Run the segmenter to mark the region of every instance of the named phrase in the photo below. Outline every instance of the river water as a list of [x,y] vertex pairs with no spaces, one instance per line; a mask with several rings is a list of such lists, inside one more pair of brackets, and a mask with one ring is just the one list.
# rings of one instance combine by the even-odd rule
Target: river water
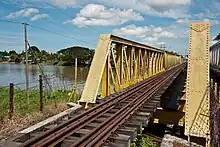
[[[11,83],[17,84],[17,88],[24,89],[25,87],[25,83],[26,79],[25,74],[25,65],[23,64],[0,64],[0,87],[7,86]],[[75,69],[74,67],[66,66],[54,66],[48,65],[46,66],[41,66],[42,70],[45,75],[49,75],[48,77],[52,78],[54,83],[58,83],[65,86],[64,82],[69,83],[73,85],[74,81],[74,77]],[[39,76],[41,74],[42,74],[40,69],[38,65],[29,65],[29,79],[30,87],[34,85],[38,82]],[[89,69],[88,67],[78,67],[77,73],[77,83],[81,86],[77,86],[82,89],[87,77]]]

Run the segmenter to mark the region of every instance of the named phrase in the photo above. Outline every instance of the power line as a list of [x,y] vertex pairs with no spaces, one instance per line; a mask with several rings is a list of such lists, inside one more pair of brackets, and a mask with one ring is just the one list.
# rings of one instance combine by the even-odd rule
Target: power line
[[0,43],[0,45],[4,45],[5,47],[5,45],[10,46],[15,46],[20,45],[18,46],[24,45],[24,44],[13,42],[11,43]]
[[[56,24],[54,20],[51,20],[47,19],[47,21],[56,26],[59,28],[65,29],[65,30],[69,32],[70,31],[72,31],[76,33],[75,31],[65,28],[67,27],[62,27],[57,24]],[[32,6],[32,7],[37,9],[41,9],[41,11],[43,11],[45,13],[53,14],[51,12],[47,11],[43,8],[42,7]],[[32,5],[32,3],[28,2],[25,0],[23,0],[24,2]],[[80,35],[75,34],[75,35],[79,36]],[[56,22],[58,22],[57,20]],[[24,6],[24,8],[25,8],[25,7]]]
[[0,33],[0,36],[12,36],[12,37],[14,36],[18,37],[22,37],[24,35],[11,34],[4,34]]
[[[75,18],[61,9],[45,1],[41,0],[43,2],[49,6],[53,7],[54,8],[66,16],[72,19],[73,19]],[[100,32],[101,31],[97,29],[88,25],[78,22],[79,23],[82,25],[84,25],[98,32],[99,34]],[[5,1],[17,7],[17,5],[7,0],[3,0]],[[43,8],[38,7],[34,6],[30,6],[36,8],[43,10]],[[31,3],[26,1],[27,0],[22,0],[26,3],[32,4]],[[22,6],[22,8],[27,8],[23,6]],[[55,25],[57,24],[51,23]]]
[[[51,14],[50,12],[44,10],[44,8],[35,6],[34,7],[32,3],[25,1],[27,0],[22,0],[24,1],[24,3],[30,4],[32,8],[41,9],[43,12]],[[47,21],[48,21],[52,24],[60,28],[64,29],[68,31],[69,31],[71,30],[64,28],[66,27],[61,27],[57,24],[52,21],[47,19]],[[6,2],[10,4],[16,6],[14,7],[18,7],[19,6],[7,0],[3,0]],[[21,8],[27,8],[25,6],[21,6]]]
[[8,20],[0,19],[1,22],[10,23],[17,24],[21,24],[19,25],[23,24],[21,22],[13,21]]
[[27,40],[27,44],[29,48],[29,49],[31,52],[31,53],[34,57],[36,61],[41,73],[43,76],[44,79],[45,77],[46,82],[50,89],[51,92],[52,90],[52,89],[47,79],[46,78],[45,74],[44,74],[43,70],[37,60],[36,54],[34,53],[28,41]]
[[29,26],[33,28],[45,31],[50,33],[64,37],[75,40],[89,44],[94,45],[96,44],[92,43],[79,39],[72,37],[59,33],[51,31],[47,29],[41,28],[33,25],[27,24]]
[[[94,45],[96,44],[92,43],[79,39],[75,38],[76,37],[72,37],[65,35],[64,35],[60,33],[54,32],[47,29],[38,27],[33,25],[27,24],[29,26],[33,28],[34,28],[48,32],[52,33],[53,34],[54,34],[64,37],[75,40],[89,44]],[[13,21],[3,20],[2,21],[11,23],[24,24],[22,23]],[[5,1],[14,5],[16,6],[18,6],[6,0]],[[57,25],[57,24],[50,22],[53,24],[59,27],[61,27]],[[51,5],[49,3],[45,2],[46,4]],[[25,0],[23,1],[26,2]],[[39,7],[34,7],[37,8]],[[52,4],[51,6],[53,6]],[[24,6],[23,8],[25,8]],[[41,7],[40,9],[42,9]],[[60,11],[62,11],[61,9]],[[54,7],[55,9],[55,6]]]
[[[61,9],[45,1],[41,0],[41,1],[50,6],[56,9],[60,12],[66,16],[72,18],[70,19],[74,19],[75,18]],[[100,30],[97,29],[88,25],[78,22],[79,23],[82,25],[84,25],[94,30],[99,33],[100,33]]]

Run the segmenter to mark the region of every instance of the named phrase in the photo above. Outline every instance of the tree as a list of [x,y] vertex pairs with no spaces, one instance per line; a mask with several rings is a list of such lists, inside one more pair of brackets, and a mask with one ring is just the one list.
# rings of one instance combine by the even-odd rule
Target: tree
[[9,52],[10,57],[12,55],[17,55],[16,51],[14,50],[10,51]]
[[39,51],[38,47],[34,46],[31,46],[28,50],[29,53],[31,53],[31,51],[36,53],[40,53],[40,49]]
[[74,65],[75,61],[75,60],[73,59],[78,58],[78,64],[81,65],[85,65],[86,60],[87,61],[90,61],[94,54],[94,51],[92,51],[88,48],[76,46],[75,47],[71,47],[64,49],[59,50],[57,53],[59,54],[59,58],[63,61],[63,65]]

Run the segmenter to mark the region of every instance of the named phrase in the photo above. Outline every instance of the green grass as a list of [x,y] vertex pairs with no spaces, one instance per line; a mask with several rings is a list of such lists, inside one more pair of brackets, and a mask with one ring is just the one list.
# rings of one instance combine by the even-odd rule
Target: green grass
[[139,134],[135,140],[131,143],[131,147],[159,147],[159,144],[155,142],[153,142],[151,138],[146,136],[141,135]]
[[[40,97],[39,90],[37,89],[33,89],[29,90],[29,106],[26,96],[26,91],[24,90],[16,90],[15,88],[14,95],[14,99],[15,115],[20,116],[24,116],[33,112],[38,112],[40,109]],[[53,92],[49,93],[44,93],[44,105],[49,105],[50,103],[59,102],[63,102],[72,101],[71,95],[72,93],[72,91],[68,90],[54,90]],[[2,119],[8,116],[9,110],[9,89],[7,88],[0,88],[0,118],[2,118]]]

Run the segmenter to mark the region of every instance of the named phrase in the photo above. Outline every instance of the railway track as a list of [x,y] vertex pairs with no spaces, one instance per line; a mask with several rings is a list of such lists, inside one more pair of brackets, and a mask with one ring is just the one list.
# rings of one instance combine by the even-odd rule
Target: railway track
[[116,95],[116,94],[109,96],[109,98],[92,108],[87,110],[80,114],[71,118],[67,121],[45,132],[22,143],[21,146],[25,147],[54,146],[86,146],[90,147],[97,146],[107,146],[111,144],[111,138],[114,134],[118,130],[127,126],[131,125],[132,119],[141,121],[143,126],[146,126],[150,116],[159,103],[161,95],[172,82],[185,66],[185,64],[181,64],[163,72],[162,72],[128,88],[125,89]]

